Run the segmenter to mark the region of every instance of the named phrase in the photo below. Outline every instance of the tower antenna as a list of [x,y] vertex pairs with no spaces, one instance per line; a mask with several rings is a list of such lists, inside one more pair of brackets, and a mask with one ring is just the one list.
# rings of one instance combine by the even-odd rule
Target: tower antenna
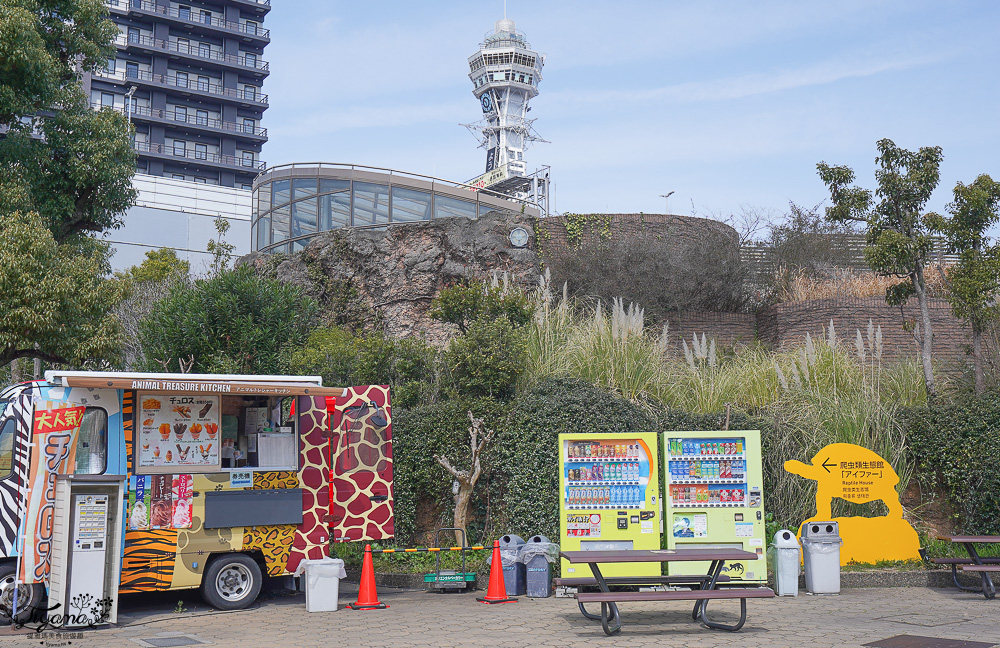
[[523,33],[516,29],[515,21],[506,17],[506,0],[504,0],[505,17],[496,23],[493,31],[486,34],[477,52],[469,57],[469,77],[474,85],[473,92],[481,107],[482,118],[474,123],[464,124],[479,141],[480,147],[486,150],[485,173],[469,182],[474,188],[485,189],[536,203],[545,216],[548,212],[549,170],[546,166],[531,174],[527,174],[524,153],[531,142],[546,142],[533,129],[534,118],[527,118],[530,100],[537,96],[545,57],[532,49]]

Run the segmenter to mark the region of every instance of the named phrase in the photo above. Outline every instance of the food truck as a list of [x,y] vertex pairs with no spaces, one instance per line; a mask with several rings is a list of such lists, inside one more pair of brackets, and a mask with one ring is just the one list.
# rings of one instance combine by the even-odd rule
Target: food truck
[[15,385],[0,392],[0,617],[39,620],[47,609],[51,625],[73,627],[116,621],[118,594],[199,587],[206,601],[219,609],[241,609],[251,604],[259,593],[263,577],[293,574],[302,560],[327,557],[329,543],[389,539],[394,532],[390,401],[388,386],[324,387],[320,377],[48,371],[42,380]]

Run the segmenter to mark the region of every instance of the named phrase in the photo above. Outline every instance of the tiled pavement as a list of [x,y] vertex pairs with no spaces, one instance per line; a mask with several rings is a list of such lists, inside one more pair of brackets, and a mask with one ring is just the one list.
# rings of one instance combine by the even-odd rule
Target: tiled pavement
[[[186,636],[217,646],[264,646],[269,648],[434,646],[525,647],[638,646],[812,648],[853,647],[900,634],[1000,643],[1000,599],[988,602],[982,596],[945,589],[914,588],[844,589],[841,595],[748,600],[748,624],[738,633],[710,630],[691,621],[689,603],[622,603],[623,632],[613,638],[605,636],[599,624],[582,618],[573,599],[526,599],[503,605],[485,605],[475,601],[476,593],[444,594],[381,588],[378,597],[391,607],[385,610],[353,611],[342,606],[356,599],[357,585],[344,582],[341,589],[341,609],[331,613],[306,613],[303,594],[264,598],[250,610],[222,613],[204,607],[194,591],[125,597],[119,626],[85,632],[80,637],[69,637],[73,647],[132,648],[143,645],[190,642]],[[65,638],[50,634],[31,636],[0,631],[0,646],[68,645]],[[715,601],[710,608],[716,617],[731,618],[737,602]],[[175,612],[178,599],[183,599],[186,611]]]

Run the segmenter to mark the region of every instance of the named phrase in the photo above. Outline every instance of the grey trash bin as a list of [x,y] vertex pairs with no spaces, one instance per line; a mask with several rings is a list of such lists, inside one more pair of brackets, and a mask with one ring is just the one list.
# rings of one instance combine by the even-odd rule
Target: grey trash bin
[[531,537],[520,549],[519,554],[526,571],[526,596],[531,597],[550,597],[552,592],[552,577],[551,564],[558,559],[559,546],[544,536],[537,535]]
[[779,596],[797,596],[800,570],[800,546],[793,531],[781,529],[775,535],[771,546],[772,554],[772,563],[774,567],[775,593]]
[[839,535],[839,524],[833,521],[818,522],[803,523],[801,530],[801,538],[804,556],[805,578],[807,591],[813,594],[840,594],[840,548],[842,541]]
[[523,539],[513,533],[499,537],[499,544],[506,594],[510,596],[520,596],[526,594],[525,572],[525,566],[520,557],[520,549],[525,543]]

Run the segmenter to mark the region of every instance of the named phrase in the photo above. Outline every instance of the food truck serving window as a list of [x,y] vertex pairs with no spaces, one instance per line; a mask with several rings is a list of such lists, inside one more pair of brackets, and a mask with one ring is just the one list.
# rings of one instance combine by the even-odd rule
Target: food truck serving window
[[241,396],[237,397],[224,397],[222,464],[223,469],[235,469],[256,468],[272,470],[297,470],[299,466],[298,433],[295,417],[290,413],[295,397]]

